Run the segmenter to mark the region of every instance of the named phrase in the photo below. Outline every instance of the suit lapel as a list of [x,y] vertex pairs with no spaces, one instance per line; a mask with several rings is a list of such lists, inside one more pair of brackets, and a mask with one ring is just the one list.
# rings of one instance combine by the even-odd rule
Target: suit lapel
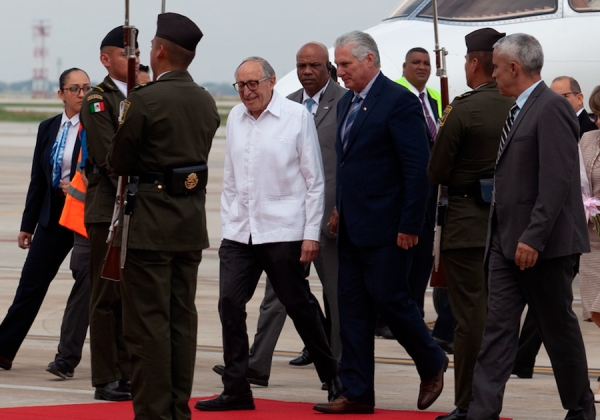
[[336,145],[338,156],[342,156],[342,142],[341,129],[349,110],[351,101],[353,97],[354,92],[350,90],[339,100],[337,110],[337,124]]
[[334,89],[332,85],[334,83],[331,79],[325,91],[322,98],[319,102],[317,112],[315,116],[315,124],[317,128],[325,117],[331,110],[333,108],[334,96]]
[[546,87],[545,82],[541,81],[532,92],[522,108],[512,126],[507,139],[501,155],[500,156],[499,160],[501,159],[515,134],[521,122],[522,122],[526,115],[538,98],[539,96]]
[[[367,96],[362,103],[357,115],[351,128],[349,134],[348,144],[344,153],[345,154],[350,150],[359,130],[367,117],[370,113],[378,101],[379,94],[380,94],[384,79],[384,77],[381,72],[371,87]],[[344,116],[344,120],[348,112],[347,110]]]

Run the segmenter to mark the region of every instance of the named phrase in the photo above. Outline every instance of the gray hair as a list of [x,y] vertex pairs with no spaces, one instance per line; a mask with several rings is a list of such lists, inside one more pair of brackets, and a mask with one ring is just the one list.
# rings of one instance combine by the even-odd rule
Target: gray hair
[[348,45],[353,45],[352,51],[352,55],[356,57],[360,62],[364,61],[368,53],[372,53],[374,56],[374,65],[377,69],[381,67],[380,57],[377,45],[372,36],[364,32],[358,31],[351,31],[337,38],[334,45],[334,48],[342,47]]
[[542,48],[538,40],[531,35],[520,33],[515,33],[502,38],[494,44],[494,50],[508,61],[513,61],[519,64],[523,69],[525,74],[529,76],[540,74],[544,63],[544,56]]
[[237,79],[237,74],[239,69],[244,63],[249,62],[258,62],[262,68],[263,78],[269,78],[275,76],[275,72],[273,68],[266,59],[256,56],[252,56],[243,60],[240,64],[236,69],[234,74],[234,78]]

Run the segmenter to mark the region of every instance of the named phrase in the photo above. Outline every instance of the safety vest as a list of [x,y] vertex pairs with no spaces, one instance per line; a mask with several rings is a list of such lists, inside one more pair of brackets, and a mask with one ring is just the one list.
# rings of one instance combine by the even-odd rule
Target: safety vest
[[[438,116],[442,117],[442,106],[441,93],[438,91],[434,89],[427,87],[426,88],[426,89],[430,97],[436,101],[438,110]],[[404,76],[397,80],[395,82],[403,86],[412,91],[406,78]]]
[[84,206],[86,190],[83,180],[81,165],[82,159],[82,150],[86,147],[85,140],[85,130],[82,129],[80,124],[79,134],[81,141],[81,148],[79,154],[76,173],[70,183],[67,193],[62,213],[59,220],[59,224],[87,238],[88,236],[84,223]]

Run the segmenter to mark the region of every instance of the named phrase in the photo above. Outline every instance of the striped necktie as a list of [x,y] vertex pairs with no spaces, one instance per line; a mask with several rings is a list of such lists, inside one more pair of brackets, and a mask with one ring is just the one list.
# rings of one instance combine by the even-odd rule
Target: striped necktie
[[516,114],[520,107],[515,103],[510,109],[510,110],[504,125],[502,131],[498,153],[496,162],[497,164],[504,148],[511,128],[514,122]]
[[352,105],[348,113],[343,133],[342,140],[343,151],[345,151],[348,143],[349,137],[349,133],[360,108],[360,104],[363,98],[359,95],[356,95],[352,103]]
[[433,119],[429,112],[428,108],[425,102],[425,92],[420,92],[419,95],[422,104],[423,110],[427,124],[428,127],[434,142],[437,134],[437,129],[436,124]]
[[53,187],[57,190],[60,186],[60,181],[62,177],[62,163],[67,137],[69,131],[70,125],[70,121],[67,120],[63,125],[62,130],[60,134],[57,138],[52,148],[50,158],[50,163],[53,167],[52,176]]

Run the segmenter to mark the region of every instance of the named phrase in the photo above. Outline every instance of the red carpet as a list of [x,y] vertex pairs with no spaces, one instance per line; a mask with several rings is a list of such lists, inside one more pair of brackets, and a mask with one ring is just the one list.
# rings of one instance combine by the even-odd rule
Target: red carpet
[[[308,419],[321,420],[328,419],[353,420],[358,419],[363,420],[373,418],[385,420],[431,420],[442,413],[426,411],[404,411],[376,409],[374,415],[356,415],[330,416],[312,410],[314,403],[287,402],[261,399],[255,399],[256,410],[250,411],[208,412],[201,412],[192,408],[196,401],[203,398],[194,397],[189,403],[192,410],[192,418],[200,420],[231,420],[235,419],[254,420],[299,420]],[[130,401],[120,403],[101,403],[66,405],[7,408],[0,408],[0,420],[39,420],[43,419],[62,420],[133,420],[133,409]]]

